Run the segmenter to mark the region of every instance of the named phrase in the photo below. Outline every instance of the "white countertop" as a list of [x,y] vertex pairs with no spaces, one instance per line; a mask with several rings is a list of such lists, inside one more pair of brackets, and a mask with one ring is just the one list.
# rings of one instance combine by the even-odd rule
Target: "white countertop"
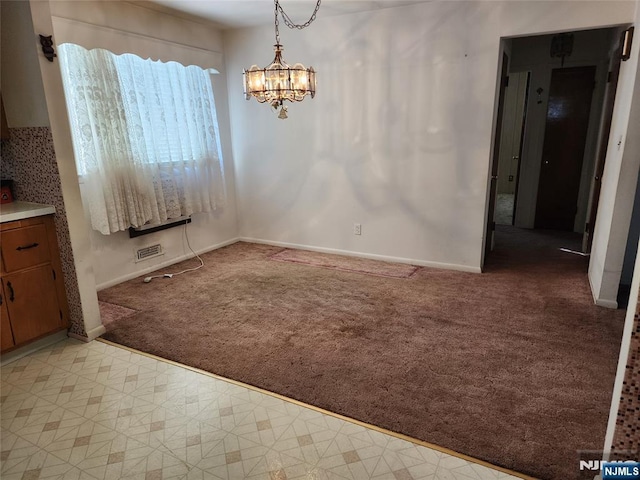
[[25,219],[55,213],[55,207],[51,205],[20,201],[16,201],[6,204],[0,204],[0,223]]

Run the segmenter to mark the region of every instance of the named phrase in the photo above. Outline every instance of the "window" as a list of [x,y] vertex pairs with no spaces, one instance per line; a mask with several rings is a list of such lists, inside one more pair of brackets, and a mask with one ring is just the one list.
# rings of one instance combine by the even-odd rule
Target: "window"
[[84,180],[85,202],[89,209],[93,228],[105,234],[149,224],[158,224],[177,217],[214,210],[224,204],[226,196],[218,127],[212,85],[208,72],[197,66],[184,66],[175,62],[164,63],[141,58],[131,54],[117,55],[102,49],[87,50],[75,44],[63,44],[59,48],[63,80],[78,171]]

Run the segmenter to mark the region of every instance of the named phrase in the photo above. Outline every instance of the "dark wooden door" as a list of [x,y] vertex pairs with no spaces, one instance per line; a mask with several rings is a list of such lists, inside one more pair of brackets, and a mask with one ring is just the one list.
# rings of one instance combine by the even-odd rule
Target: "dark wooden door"
[[538,228],[573,231],[574,226],[585,146],[595,79],[596,66],[553,69],[550,87],[541,167],[536,208],[535,227]]

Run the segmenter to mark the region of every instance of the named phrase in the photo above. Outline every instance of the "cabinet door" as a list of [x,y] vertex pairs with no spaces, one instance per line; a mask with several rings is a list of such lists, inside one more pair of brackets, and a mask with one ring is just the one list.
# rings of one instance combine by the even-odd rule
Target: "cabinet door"
[[5,300],[7,305],[15,343],[19,344],[56,330],[61,326],[61,315],[57,297],[56,287],[51,266],[46,265],[4,276],[2,281],[7,298]]
[[12,333],[6,301],[7,300],[1,288],[0,290],[0,351],[4,351],[4,350],[14,346],[13,334]]

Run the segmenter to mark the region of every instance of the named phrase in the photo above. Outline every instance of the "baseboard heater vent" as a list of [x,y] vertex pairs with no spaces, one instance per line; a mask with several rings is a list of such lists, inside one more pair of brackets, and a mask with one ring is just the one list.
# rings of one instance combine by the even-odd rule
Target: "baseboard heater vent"
[[156,232],[170,228],[186,224],[191,222],[191,217],[185,216],[182,217],[171,219],[161,224],[151,225],[145,225],[141,227],[136,228],[132,227],[129,228],[129,238],[135,238],[144,235]]
[[138,262],[162,255],[164,254],[161,244],[157,244],[138,249],[136,252],[136,262]]

